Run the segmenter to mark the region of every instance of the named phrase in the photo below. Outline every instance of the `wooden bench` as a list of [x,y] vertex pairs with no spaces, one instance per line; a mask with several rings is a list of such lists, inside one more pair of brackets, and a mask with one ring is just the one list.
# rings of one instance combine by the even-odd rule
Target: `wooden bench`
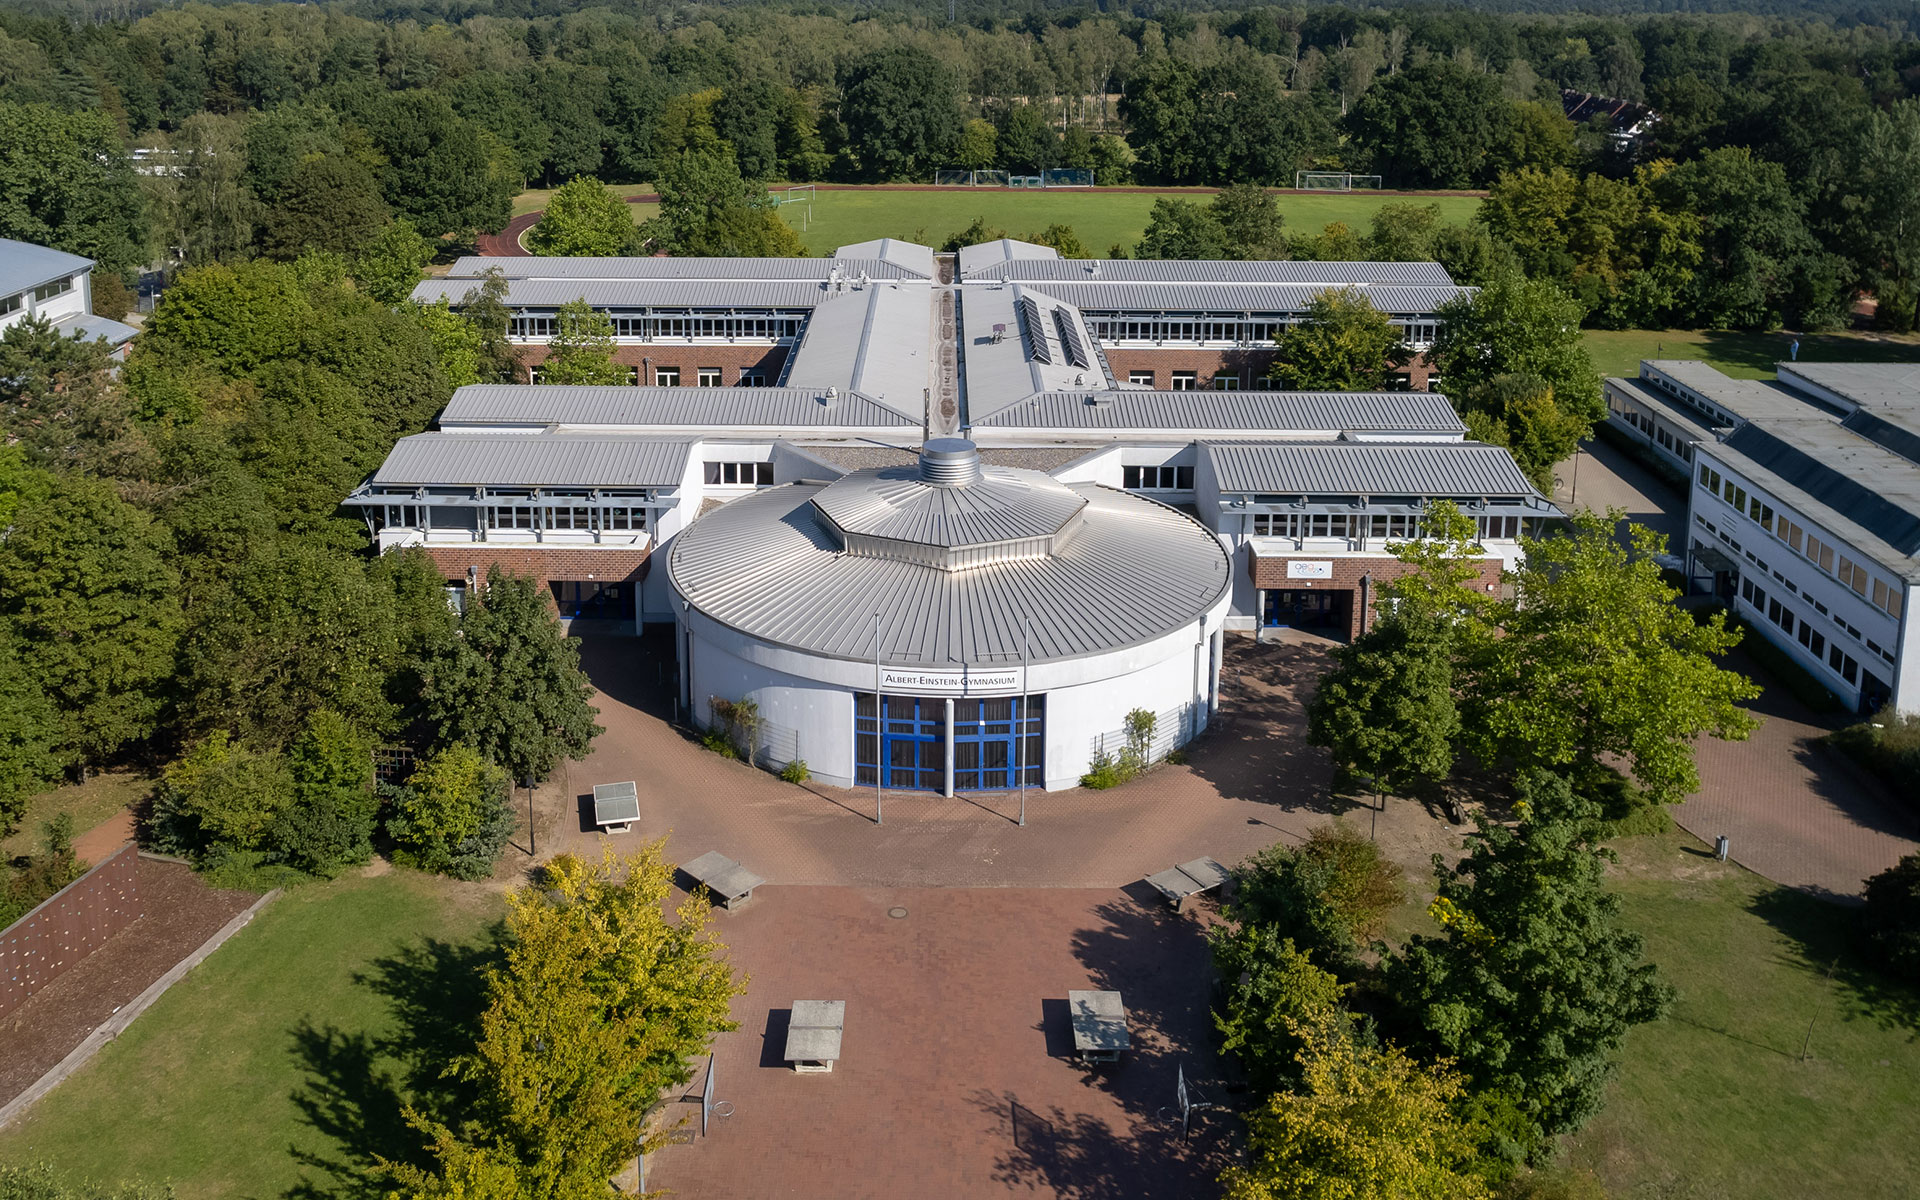
[[753,890],[767,881],[716,851],[711,851],[682,866],[681,870],[697,883],[703,886],[725,907],[731,910],[751,899]]
[[1169,899],[1176,913],[1182,912],[1186,899],[1223,886],[1231,878],[1228,869],[1213,859],[1202,857],[1147,877],[1145,881]]

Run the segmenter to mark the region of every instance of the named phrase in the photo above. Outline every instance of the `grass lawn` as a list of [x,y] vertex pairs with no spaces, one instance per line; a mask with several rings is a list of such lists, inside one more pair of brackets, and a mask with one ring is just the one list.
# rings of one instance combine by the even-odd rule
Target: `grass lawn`
[[1678,834],[1623,841],[1615,883],[1624,896],[1626,921],[1645,935],[1648,954],[1680,994],[1669,1017],[1631,1033],[1605,1108],[1569,1147],[1572,1165],[1596,1169],[1614,1197],[1780,1200],[1825,1197],[1871,1200],[1912,1196],[1920,1165],[1920,992],[1892,985],[1874,973],[1851,939],[1853,913],[1712,860],[1689,836]]
[[297,889],[276,899],[245,929],[172,989],[122,1036],[0,1137],[0,1162],[50,1162],[63,1172],[102,1181],[135,1178],[172,1181],[180,1196],[203,1200],[279,1197],[307,1180],[321,1193],[354,1194],[327,1167],[358,1168],[368,1147],[392,1154],[416,1150],[400,1123],[391,1080],[407,1068],[387,1041],[402,1025],[399,1010],[419,1016],[460,1010],[462,993],[473,994],[470,949],[504,909],[498,892],[397,871]]
[[[1774,379],[1776,362],[1788,360],[1792,334],[1723,331],[1647,330],[1591,331],[1586,334],[1586,345],[1601,376],[1637,376],[1642,358],[1701,359],[1732,377],[1746,379]],[[1802,361],[1920,361],[1920,339],[1910,335],[1841,332],[1800,336]]]
[[74,835],[78,836],[142,798],[153,785],[153,778],[133,772],[107,772],[94,775],[84,784],[62,786],[32,797],[18,829],[0,843],[0,853],[9,858],[36,852],[41,848],[41,825],[63,812],[72,813]]

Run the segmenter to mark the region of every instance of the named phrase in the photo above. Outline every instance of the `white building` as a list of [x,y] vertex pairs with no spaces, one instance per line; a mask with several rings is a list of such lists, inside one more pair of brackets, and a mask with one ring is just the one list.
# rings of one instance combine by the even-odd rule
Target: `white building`
[[137,332],[134,328],[92,313],[91,278],[93,260],[45,247],[9,239],[0,239],[0,331],[34,317],[51,321],[57,331],[68,336],[105,339],[113,349],[115,357],[124,359],[127,345]]
[[1760,634],[1781,648],[1850,706],[1866,712],[1890,704],[1901,711],[1920,711],[1920,653],[1910,613],[1912,588],[1920,582],[1920,365],[1778,363],[1778,384],[1732,380],[1703,364],[1648,360],[1638,380],[1606,381],[1614,425],[1630,430],[1657,458],[1690,471],[1688,577],[1719,595]]

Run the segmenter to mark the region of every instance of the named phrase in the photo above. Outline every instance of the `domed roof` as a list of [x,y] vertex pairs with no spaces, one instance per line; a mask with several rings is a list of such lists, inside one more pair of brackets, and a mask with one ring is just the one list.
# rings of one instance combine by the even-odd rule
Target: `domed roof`
[[854,473],[824,487],[812,501],[827,528],[839,537],[848,555],[895,559],[952,571],[1003,561],[1041,557],[1056,552],[1073,533],[1088,502],[1081,494],[1040,472],[982,466],[973,443],[960,439],[937,439],[926,444],[918,465]]

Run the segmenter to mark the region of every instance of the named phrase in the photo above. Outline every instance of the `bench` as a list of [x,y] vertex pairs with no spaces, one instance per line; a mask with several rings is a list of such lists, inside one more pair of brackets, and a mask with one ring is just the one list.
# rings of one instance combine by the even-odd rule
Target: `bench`
[[792,1005],[784,1057],[796,1073],[829,1073],[841,1054],[846,1001],[797,1000]]
[[738,863],[715,851],[711,851],[683,865],[681,869],[698,884],[703,886],[725,907],[731,910],[751,899],[754,888],[765,883],[765,879],[747,870]]
[[1176,914],[1181,912],[1187,899],[1222,886],[1231,878],[1228,869],[1213,859],[1202,857],[1147,877],[1145,881],[1169,899]]
[[1122,1051],[1131,1047],[1122,995],[1117,991],[1069,990],[1068,997],[1076,1057],[1085,1062],[1118,1062]]
[[631,781],[617,783],[595,785],[593,789],[594,818],[596,826],[607,833],[627,833],[640,818],[636,783]]

